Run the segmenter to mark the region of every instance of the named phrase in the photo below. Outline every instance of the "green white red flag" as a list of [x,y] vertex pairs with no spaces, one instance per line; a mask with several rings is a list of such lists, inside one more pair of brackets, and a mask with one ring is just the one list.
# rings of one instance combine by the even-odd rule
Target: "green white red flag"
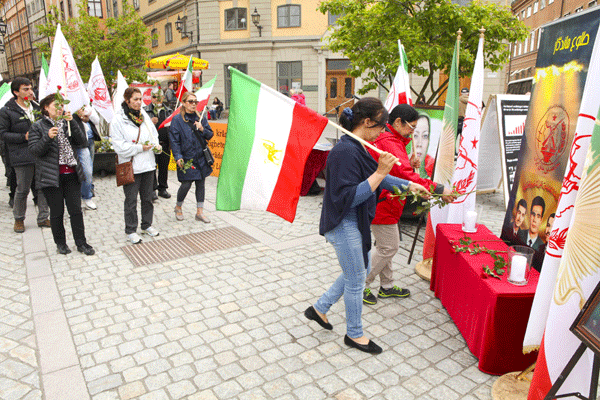
[[[566,168],[555,218],[549,239],[523,345],[525,353],[540,348],[528,400],[540,400],[544,398],[581,342],[570,332],[569,327],[600,280],[600,125],[600,44],[597,36],[594,43],[569,160]],[[588,397],[592,370],[593,353],[587,349],[556,395],[578,392]]]
[[193,58],[194,57],[190,56],[187,68],[183,76],[176,94],[179,103],[182,96],[185,92],[193,90]]
[[326,118],[307,107],[302,106],[286,96],[231,67],[231,100],[227,135],[216,195],[216,210],[232,211],[242,209],[269,211],[291,222],[294,220],[302,182],[304,167],[309,154],[328,122]]
[[14,97],[10,89],[11,85],[10,84],[5,82],[1,87],[0,85],[0,108],[2,108],[10,99]]
[[[204,85],[197,91],[195,93],[196,98],[198,102],[197,109],[198,112],[201,113],[208,103],[209,100],[216,81],[217,75]],[[162,122],[158,129],[165,127],[169,127],[173,118],[178,112],[177,108],[171,115]]]
[[399,66],[384,105],[387,110],[390,111],[399,104],[408,104],[413,105],[410,86],[406,54],[403,46],[398,39],[399,54],[400,56]]
[[41,63],[41,68],[40,72],[38,88],[46,88],[47,84],[47,80],[49,69],[48,63],[47,62],[43,53],[42,52]]

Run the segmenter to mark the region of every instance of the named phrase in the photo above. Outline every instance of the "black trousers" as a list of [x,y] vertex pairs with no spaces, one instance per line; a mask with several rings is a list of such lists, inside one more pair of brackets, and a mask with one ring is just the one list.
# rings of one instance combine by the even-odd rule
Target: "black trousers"
[[42,189],[50,210],[50,214],[51,228],[55,244],[66,244],[66,238],[64,224],[64,209],[65,203],[70,217],[71,227],[76,246],[80,246],[87,243],[85,235],[84,222],[81,205],[81,186],[76,173],[70,173],[68,174],[61,174],[59,180],[59,187],[47,187]]
[[125,196],[124,207],[125,233],[130,234],[136,232],[138,224],[137,205],[137,199],[139,193],[141,208],[141,223],[140,227],[144,230],[148,228],[152,225],[153,217],[153,206],[152,199],[153,189],[152,185],[155,174],[154,170],[142,173],[134,174],[135,181],[131,184],[122,186]]
[[[168,167],[170,160],[170,156],[163,153],[155,154],[155,159],[158,169],[158,180],[155,173],[154,182],[154,190],[162,190],[168,188]],[[166,151],[163,147],[163,151],[167,152],[171,151],[167,148]]]

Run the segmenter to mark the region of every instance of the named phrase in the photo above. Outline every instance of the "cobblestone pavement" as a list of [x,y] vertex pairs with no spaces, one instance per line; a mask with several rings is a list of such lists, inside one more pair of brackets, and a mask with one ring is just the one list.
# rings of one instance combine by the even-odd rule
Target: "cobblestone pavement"
[[[95,256],[84,256],[76,251],[66,256],[57,254],[50,230],[37,228],[33,206],[30,199],[25,235],[14,234],[7,187],[0,187],[0,399],[93,400],[124,399],[426,399],[489,399],[494,377],[480,372],[460,333],[426,283],[414,274],[414,264],[421,259],[420,247],[410,266],[406,262],[416,223],[405,224],[402,249],[395,259],[395,280],[412,291],[410,298],[397,300],[384,299],[364,309],[363,319],[366,333],[385,349],[381,356],[366,355],[344,345],[345,322],[343,301],[336,303],[328,314],[335,330],[325,331],[303,317],[303,311],[321,295],[341,272],[333,250],[317,233],[322,196],[300,198],[297,217],[293,225],[269,213],[241,211],[228,213],[214,211],[216,178],[208,178],[206,208],[212,221],[209,225],[194,220],[193,193],[189,193],[183,208],[185,220],[178,223],[173,216],[174,197],[155,202],[154,226],[162,232],[158,239],[233,225],[256,239],[258,243],[181,258],[169,262],[134,267],[121,249],[125,245],[122,190],[115,187],[114,176],[95,177],[97,211],[85,211],[86,236],[97,252]],[[480,195],[477,201],[485,206],[483,223],[499,234],[504,208],[501,194]],[[172,171],[169,191],[174,195],[179,185]],[[66,220],[68,244],[75,248]]]

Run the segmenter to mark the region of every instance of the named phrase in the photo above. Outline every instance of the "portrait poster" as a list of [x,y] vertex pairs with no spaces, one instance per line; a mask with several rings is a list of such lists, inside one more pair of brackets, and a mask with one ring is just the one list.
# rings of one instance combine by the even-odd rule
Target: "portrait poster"
[[442,129],[442,125],[444,109],[438,106],[424,106],[414,107],[419,113],[419,117],[416,123],[413,133],[413,139],[407,147],[407,153],[410,155],[413,150],[421,161],[419,170],[419,174],[424,178],[430,179],[434,168],[436,153]]
[[504,221],[501,238],[511,245],[528,245],[536,251],[533,264],[537,269],[541,268],[547,240],[560,195],[565,169],[567,164],[576,125],[589,62],[600,19],[600,9],[542,27],[539,47],[534,75],[530,106],[528,110],[515,176]]

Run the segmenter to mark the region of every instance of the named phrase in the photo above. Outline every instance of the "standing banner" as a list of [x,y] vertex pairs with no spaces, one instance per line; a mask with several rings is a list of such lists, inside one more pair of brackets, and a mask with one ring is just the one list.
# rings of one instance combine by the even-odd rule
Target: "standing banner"
[[527,245],[535,250],[533,265],[536,269],[541,270],[548,236],[544,234],[547,225],[551,223],[549,216],[556,212],[564,175],[575,131],[584,84],[600,18],[600,10],[595,9],[548,25],[542,29],[530,104],[521,145],[518,164],[504,222],[501,238],[511,245]]
[[419,172],[420,176],[424,178],[431,179],[433,172],[438,145],[442,129],[443,121],[444,108],[439,106],[434,106],[426,107],[420,106],[415,108],[419,113],[419,117],[417,120],[413,134],[413,139],[406,148],[409,155],[413,151],[421,161]]

